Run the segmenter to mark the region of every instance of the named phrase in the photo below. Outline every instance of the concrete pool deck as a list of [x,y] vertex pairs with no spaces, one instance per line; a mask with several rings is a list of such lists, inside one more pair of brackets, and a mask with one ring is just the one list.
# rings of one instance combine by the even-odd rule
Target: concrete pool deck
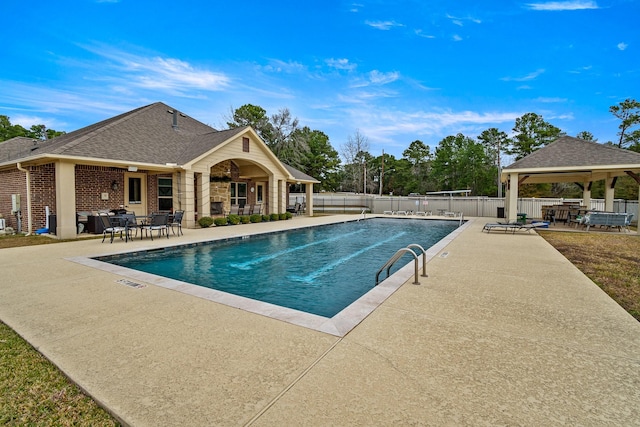
[[[473,221],[426,265],[429,276],[418,286],[408,281],[343,338],[153,285],[135,288],[117,282],[124,277],[74,262],[70,258],[167,245],[167,239],[108,243],[92,240],[1,250],[0,319],[20,334],[122,422],[132,426],[299,425],[640,425],[640,324],[629,315],[536,233],[481,233],[486,217]],[[184,230],[184,236],[169,239],[169,244],[200,241],[291,227],[347,220],[355,217],[338,215],[198,230]]]

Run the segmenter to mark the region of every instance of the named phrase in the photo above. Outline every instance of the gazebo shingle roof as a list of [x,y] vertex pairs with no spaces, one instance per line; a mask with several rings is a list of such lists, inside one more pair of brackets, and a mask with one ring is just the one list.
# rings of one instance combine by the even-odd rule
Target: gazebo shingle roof
[[504,168],[505,169],[525,169],[548,168],[618,165],[640,165],[640,154],[632,151],[564,135],[548,145],[537,150],[525,157]]

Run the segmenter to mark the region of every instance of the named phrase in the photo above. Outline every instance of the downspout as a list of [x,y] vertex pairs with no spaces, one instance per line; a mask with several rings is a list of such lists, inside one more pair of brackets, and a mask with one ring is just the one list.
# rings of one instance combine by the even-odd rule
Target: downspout
[[31,235],[32,227],[32,223],[31,200],[30,177],[30,170],[24,169],[19,161],[16,165],[18,170],[25,172],[26,176],[26,180],[27,202],[27,207],[28,231],[26,235],[27,236]]

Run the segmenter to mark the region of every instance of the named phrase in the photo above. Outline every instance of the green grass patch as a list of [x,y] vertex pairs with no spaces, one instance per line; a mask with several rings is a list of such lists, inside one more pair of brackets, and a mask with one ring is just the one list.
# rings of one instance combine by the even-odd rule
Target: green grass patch
[[0,321],[0,425],[15,426],[117,426],[120,424],[87,396],[52,364],[5,324]]

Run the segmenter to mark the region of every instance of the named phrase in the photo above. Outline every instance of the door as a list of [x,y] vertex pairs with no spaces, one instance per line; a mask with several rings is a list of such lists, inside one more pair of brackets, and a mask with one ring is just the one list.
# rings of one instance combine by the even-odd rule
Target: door
[[143,216],[148,214],[147,209],[147,195],[146,174],[138,173],[125,173],[124,206],[127,211],[133,212],[137,215]]

